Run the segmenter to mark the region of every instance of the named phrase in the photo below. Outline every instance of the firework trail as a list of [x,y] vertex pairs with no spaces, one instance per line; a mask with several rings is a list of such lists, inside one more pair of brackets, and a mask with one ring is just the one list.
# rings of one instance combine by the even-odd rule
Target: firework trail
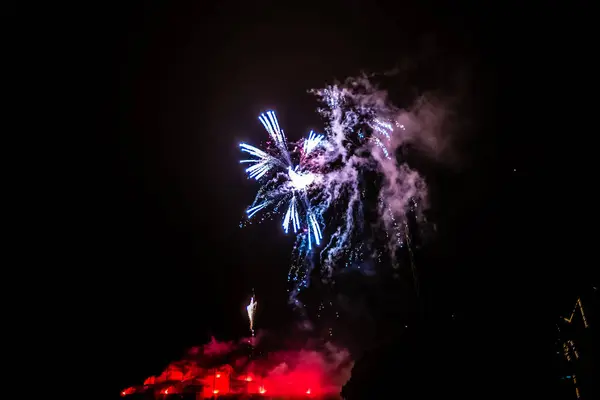
[[254,337],[254,320],[257,308],[258,303],[255,301],[255,297],[253,296],[252,295],[250,302],[246,308],[249,320],[249,325],[252,336]]
[[[425,204],[427,189],[423,178],[397,157],[398,150],[401,146],[418,140],[421,123],[416,113],[398,109],[388,101],[386,92],[377,89],[364,77],[310,92],[316,95],[321,105],[317,111],[327,120],[324,134],[309,133],[308,137],[297,143],[289,143],[272,110],[262,114],[259,118],[270,137],[263,150],[244,143],[240,144],[241,150],[253,157],[240,162],[251,164],[246,170],[247,176],[262,183],[254,202],[247,210],[247,218],[251,219],[260,212],[269,217],[273,212],[281,215],[284,233],[288,233],[291,226],[297,238],[294,248],[292,265],[288,278],[297,284],[293,296],[306,285],[316,257],[325,276],[329,276],[337,269],[360,261],[365,254],[378,252],[374,243],[364,239],[365,227],[385,233],[384,247],[392,264],[396,265],[396,250],[404,245],[407,237],[407,210],[413,211],[418,219]],[[373,221],[369,216],[367,225],[365,213],[376,213]],[[377,199],[374,205],[368,203],[372,197]]]

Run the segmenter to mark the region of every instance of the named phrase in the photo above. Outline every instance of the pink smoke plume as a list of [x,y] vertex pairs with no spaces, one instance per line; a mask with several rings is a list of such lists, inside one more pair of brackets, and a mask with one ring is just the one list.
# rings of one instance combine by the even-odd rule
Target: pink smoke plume
[[203,346],[203,354],[209,356],[221,355],[224,354],[229,353],[234,350],[237,346],[232,341],[228,342],[219,342],[212,336],[210,342]]
[[[387,233],[389,254],[395,266],[395,250],[404,244],[407,227],[406,216],[409,211],[415,212],[418,220],[423,216],[422,212],[428,207],[428,192],[425,179],[396,154],[406,145],[416,148],[422,153],[434,159],[440,157],[447,143],[442,140],[442,125],[448,113],[442,102],[423,95],[415,100],[412,106],[405,109],[397,108],[390,100],[387,91],[380,89],[371,82],[366,75],[312,91],[324,105],[318,110],[328,121],[327,132],[329,139],[324,145],[326,150],[312,161],[319,166],[316,170],[327,170],[327,166],[335,164],[340,166],[317,177],[316,182],[322,190],[322,203],[326,210],[341,198],[345,199],[347,206],[339,224],[321,253],[321,264],[325,272],[331,273],[342,258],[351,252],[353,244],[350,238],[362,229],[364,222],[356,216],[361,207],[363,197],[360,171],[368,170],[379,173],[382,178],[379,194],[379,221]],[[374,132],[372,136],[353,139],[366,123]]]

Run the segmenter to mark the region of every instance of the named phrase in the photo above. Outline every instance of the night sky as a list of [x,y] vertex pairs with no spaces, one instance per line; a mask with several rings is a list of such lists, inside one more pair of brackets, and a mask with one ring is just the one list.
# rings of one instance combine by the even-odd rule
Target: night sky
[[439,228],[422,265],[427,295],[425,307],[432,316],[458,315],[464,323],[464,344],[489,354],[484,366],[498,376],[516,367],[510,353],[519,342],[532,350],[521,357],[536,368],[544,365],[543,352],[552,340],[552,319],[563,301],[569,303],[578,283],[588,278],[585,266],[569,265],[571,234],[548,222],[548,213],[561,220],[561,206],[541,201],[552,191],[537,173],[549,158],[538,148],[542,125],[536,127],[532,96],[540,96],[537,64],[529,62],[533,39],[520,36],[529,22],[506,7],[470,8],[424,2],[391,5],[357,1],[309,3],[258,2],[230,3],[132,1],[118,7],[106,6],[90,16],[92,65],[88,79],[97,96],[93,104],[99,116],[94,128],[99,132],[83,156],[90,167],[81,177],[89,188],[79,214],[86,240],[81,249],[81,268],[92,272],[83,290],[92,298],[90,333],[102,335],[111,391],[142,382],[147,375],[155,374],[191,346],[205,342],[212,335],[225,339],[239,338],[248,332],[244,306],[253,287],[260,302],[259,324],[262,328],[285,331],[297,318],[287,305],[286,277],[293,240],[282,233],[277,221],[240,230],[239,223],[256,190],[238,165],[240,140],[258,142],[265,136],[256,116],[266,109],[275,109],[288,135],[296,139],[309,129],[321,129],[315,101],[306,91],[365,72],[402,71],[388,82],[390,94],[401,102],[415,94],[437,89],[460,100],[447,162],[424,165],[432,196],[431,216]]

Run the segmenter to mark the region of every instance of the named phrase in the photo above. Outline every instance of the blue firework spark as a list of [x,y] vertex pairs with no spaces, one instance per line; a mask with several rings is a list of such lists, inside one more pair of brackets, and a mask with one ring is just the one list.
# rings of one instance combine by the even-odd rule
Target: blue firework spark
[[246,211],[249,219],[267,207],[271,207],[277,210],[281,207],[287,208],[282,223],[284,232],[288,233],[291,227],[295,234],[303,234],[307,241],[308,249],[312,249],[313,243],[318,246],[323,238],[321,208],[311,206],[311,194],[316,173],[310,171],[308,164],[311,154],[315,153],[323,142],[324,136],[311,131],[307,138],[303,140],[301,146],[296,146],[300,153],[299,162],[294,164],[287,140],[284,132],[280,127],[274,111],[268,111],[258,117],[270,137],[267,148],[263,150],[245,143],[240,143],[240,149],[253,157],[239,161],[243,163],[253,164],[246,169],[247,176],[262,183],[254,202]]

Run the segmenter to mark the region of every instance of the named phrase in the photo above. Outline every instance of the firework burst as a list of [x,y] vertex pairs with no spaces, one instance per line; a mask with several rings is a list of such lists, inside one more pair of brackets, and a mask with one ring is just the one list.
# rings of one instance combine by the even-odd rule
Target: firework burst
[[296,144],[294,152],[298,152],[298,162],[294,163],[284,132],[280,128],[274,111],[269,111],[260,115],[259,119],[262,123],[270,137],[266,150],[262,150],[245,143],[240,144],[240,149],[254,158],[241,160],[241,163],[253,164],[245,170],[248,176],[262,183],[254,202],[246,211],[248,220],[265,208],[270,207],[276,211],[285,206],[286,210],[282,222],[283,229],[287,234],[291,228],[295,234],[301,234],[306,238],[309,251],[315,245],[320,245],[322,238],[322,220],[319,208],[311,206],[311,197],[315,176],[309,167],[311,157],[318,149],[324,137],[311,131],[308,136],[300,145]]
[[[374,214],[374,220],[369,219],[370,236],[374,236],[373,227],[385,233],[385,247],[391,261],[395,263],[395,252],[406,240],[406,212],[411,209],[420,215],[420,207],[426,195],[426,186],[420,175],[398,159],[397,149],[413,137],[418,125],[412,115],[389,104],[386,93],[375,88],[364,78],[314,91],[322,105],[318,111],[327,121],[323,135],[311,131],[305,139],[295,143],[289,143],[273,111],[261,114],[259,119],[270,137],[262,150],[246,143],[240,144],[241,150],[252,157],[240,162],[251,165],[245,169],[248,176],[261,184],[253,204],[246,210],[248,221],[259,215],[281,214],[283,231],[296,234],[292,265],[288,278],[297,283],[293,295],[308,284],[308,276],[317,260],[325,275],[329,275],[337,268],[347,268],[362,261],[364,257],[382,253],[371,241],[364,238],[366,213]],[[369,206],[369,197],[376,197],[375,206]]]

